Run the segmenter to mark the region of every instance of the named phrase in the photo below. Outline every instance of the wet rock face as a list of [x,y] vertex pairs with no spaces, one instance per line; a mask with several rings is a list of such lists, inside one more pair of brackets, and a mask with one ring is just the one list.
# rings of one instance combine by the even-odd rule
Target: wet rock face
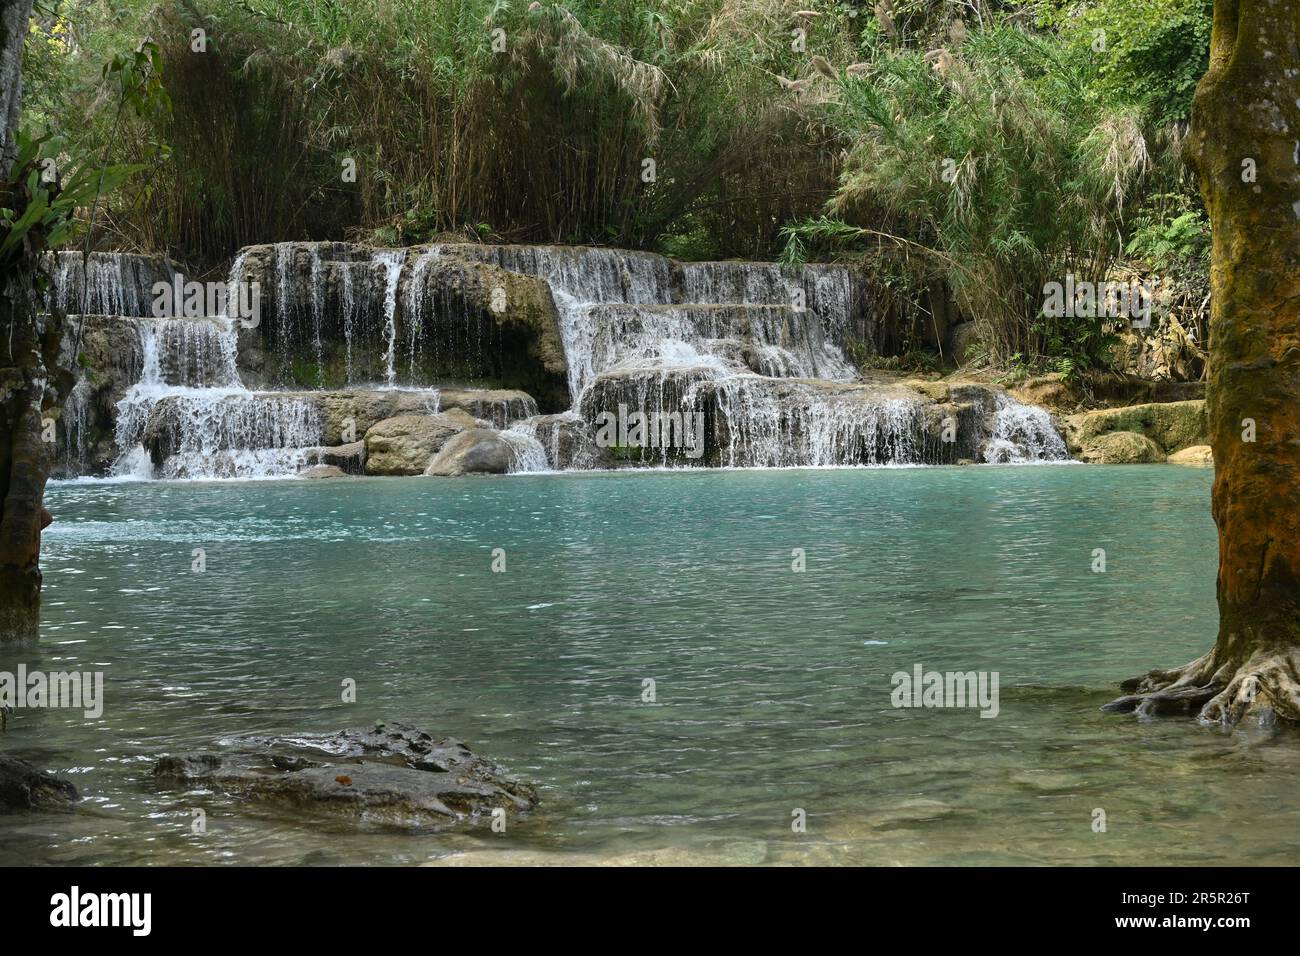
[[518,430],[531,435],[539,442],[547,457],[548,464],[556,470],[585,470],[609,468],[616,464],[610,448],[599,446],[595,440],[596,431],[591,424],[573,412],[553,415],[541,415],[532,417],[517,425]]
[[332,468],[338,470],[341,474],[354,475],[364,474],[366,459],[366,446],[364,440],[336,445],[304,449],[304,460],[312,467]]
[[137,320],[115,316],[88,315],[70,317],[66,322],[59,365],[73,374],[74,384],[57,416],[56,461],[52,476],[58,478],[87,474],[99,475],[105,473],[116,454],[113,438],[118,403],[140,376],[143,363]]
[[67,809],[80,798],[72,782],[41,769],[26,761],[10,756],[0,755],[0,810]]
[[510,815],[526,813],[538,804],[535,788],[508,777],[499,766],[473,753],[463,742],[450,738],[439,739],[410,725],[381,723],[372,728],[352,728],[332,735],[246,738],[239,749],[228,753],[203,753],[163,757],[154,767],[154,780],[163,787],[210,788],[237,798],[286,805],[310,813],[364,824],[418,829],[437,828],[490,816],[498,808]]
[[339,242],[293,243],[253,246],[242,250],[233,270],[242,281],[259,283],[261,319],[253,331],[240,334],[241,367],[248,367],[250,383],[262,387],[342,387],[377,383],[421,386],[448,381],[475,382],[525,389],[552,411],[568,406],[567,367],[556,311],[549,286],[539,278],[508,272],[495,264],[458,254],[458,246],[381,249]]

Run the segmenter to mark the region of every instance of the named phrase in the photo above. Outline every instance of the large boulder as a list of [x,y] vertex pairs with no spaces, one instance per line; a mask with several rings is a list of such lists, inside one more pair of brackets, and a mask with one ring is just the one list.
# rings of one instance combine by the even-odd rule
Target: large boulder
[[1063,420],[1069,445],[1077,453],[1091,440],[1111,432],[1132,432],[1141,434],[1152,440],[1165,455],[1196,445],[1208,444],[1208,422],[1205,403],[1202,399],[1185,401],[1139,405],[1123,408],[1101,409],[1068,416]]
[[1155,442],[1140,433],[1124,431],[1116,431],[1089,438],[1083,443],[1080,454],[1081,461],[1102,464],[1125,464],[1156,463],[1165,461],[1165,454]]
[[79,799],[78,791],[70,781],[43,770],[24,760],[6,755],[0,755],[0,810],[67,809]]
[[379,421],[404,415],[432,415],[458,408],[501,429],[538,413],[537,404],[528,393],[516,390],[498,389],[446,388],[435,390],[364,389],[337,391],[291,393],[315,404],[320,410],[323,443],[333,445],[353,441],[364,435]]
[[1211,446],[1207,445],[1194,445],[1183,449],[1168,456],[1167,463],[1197,466],[1213,466],[1214,462]]
[[537,404],[527,392],[510,389],[441,388],[438,393],[439,405],[442,410],[458,409],[490,424],[493,428],[502,429],[537,414]]
[[537,803],[536,789],[507,775],[498,765],[473,753],[464,743],[451,738],[440,739],[409,725],[380,723],[373,728],[355,728],[328,735],[246,738],[226,752],[187,754],[163,757],[154,765],[154,779],[162,786],[211,789],[238,799],[281,805],[301,812],[368,825],[422,829],[489,817],[497,809],[513,815],[531,810]]
[[497,432],[477,428],[464,431],[447,441],[429,464],[424,474],[430,476],[456,476],[468,474],[502,474],[508,471],[513,460],[513,452],[509,442]]
[[370,428],[365,435],[366,457],[365,472],[371,475],[421,475],[429,465],[431,459],[452,436],[468,428],[473,429],[478,423],[467,413],[457,408],[444,413],[433,415],[402,415],[380,421]]

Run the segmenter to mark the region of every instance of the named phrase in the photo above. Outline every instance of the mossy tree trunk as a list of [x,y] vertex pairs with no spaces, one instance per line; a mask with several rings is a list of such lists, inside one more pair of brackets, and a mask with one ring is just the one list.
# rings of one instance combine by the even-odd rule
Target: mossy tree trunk
[[[38,632],[41,579],[39,564],[40,532],[48,521],[42,497],[50,463],[50,447],[43,440],[44,409],[58,400],[51,373],[57,359],[58,325],[55,319],[42,320],[38,314],[36,256],[25,247],[22,254],[9,260],[0,276],[0,524],[0,641],[34,639]],[[0,180],[10,177],[21,101],[22,52],[33,0],[5,0],[0,15],[0,119],[3,139],[0,154]]]
[[1218,601],[1221,620],[1216,646],[1200,659],[1173,671],[1155,671],[1124,685],[1132,694],[1108,707],[1145,713],[1194,712],[1206,720],[1232,724],[1248,716],[1267,724],[1277,718],[1300,722],[1300,0],[1216,0],[1209,70],[1198,86],[1185,155],[1196,171],[1212,225],[1212,302],[1208,402],[1215,470],[1213,509],[1219,539]]

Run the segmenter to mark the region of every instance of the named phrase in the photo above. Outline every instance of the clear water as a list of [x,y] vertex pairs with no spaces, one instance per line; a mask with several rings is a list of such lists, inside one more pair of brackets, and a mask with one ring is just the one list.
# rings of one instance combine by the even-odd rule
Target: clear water
[[[1208,512],[1210,472],[1170,467],[1054,466],[532,475],[495,479],[363,479],[329,482],[64,484],[50,488],[48,503],[58,520],[46,533],[45,637],[39,648],[0,650],[0,668],[104,669],[108,679],[105,715],[93,723],[70,711],[18,712],[2,746],[72,775],[88,800],[77,814],[0,816],[0,863],[412,863],[450,857],[454,862],[1023,863],[1300,863],[1299,746],[1180,721],[1144,722],[1098,713],[1120,680],[1151,666],[1180,664],[1206,649],[1214,634],[1214,531]],[[285,812],[248,813],[214,795],[155,793],[147,772],[158,754],[211,747],[219,737],[249,732],[322,731],[394,718],[460,738],[542,788],[542,808],[501,835],[480,827],[436,833],[354,832]],[[973,710],[893,709],[890,674],[919,664],[938,670],[998,670],[1002,713],[984,720]],[[189,833],[192,807],[207,810],[207,835]],[[340,681],[357,680],[358,703],[341,703]],[[492,548],[506,549],[507,573],[490,573]],[[1108,572],[1091,573],[1093,548],[1106,548]],[[791,572],[792,548],[807,549],[807,572]],[[794,808],[807,810],[807,834],[790,832]],[[207,572],[191,572],[192,548],[206,548]],[[642,679],[656,680],[657,703],[641,703]],[[1106,810],[1108,832],[1092,832],[1093,809]]]

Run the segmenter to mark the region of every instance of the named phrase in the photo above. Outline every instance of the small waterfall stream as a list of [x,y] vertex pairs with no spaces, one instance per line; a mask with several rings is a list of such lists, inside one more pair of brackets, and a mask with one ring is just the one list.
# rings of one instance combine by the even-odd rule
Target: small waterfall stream
[[[112,475],[146,478],[263,478],[294,475],[305,462],[303,449],[320,443],[321,424],[316,407],[299,399],[251,392],[242,384],[237,366],[238,321],[228,316],[196,319],[142,319],[137,322],[143,368],[139,379],[117,404],[115,440],[119,453],[112,467]],[[149,428],[163,432],[168,453],[162,462],[154,461],[144,447]]]

